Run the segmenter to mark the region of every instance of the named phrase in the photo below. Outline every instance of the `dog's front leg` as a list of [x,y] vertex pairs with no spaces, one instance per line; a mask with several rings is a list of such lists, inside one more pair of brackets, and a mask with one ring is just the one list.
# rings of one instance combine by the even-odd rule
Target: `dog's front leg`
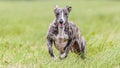
[[63,54],[60,55],[60,59],[62,59],[66,58],[72,45],[74,44],[75,40],[70,39],[69,41],[68,39],[68,42],[65,48],[63,49],[65,50]]
[[53,40],[48,38],[47,39],[47,43],[48,49],[50,56],[54,59],[52,60],[56,60],[56,57],[53,52],[52,46]]

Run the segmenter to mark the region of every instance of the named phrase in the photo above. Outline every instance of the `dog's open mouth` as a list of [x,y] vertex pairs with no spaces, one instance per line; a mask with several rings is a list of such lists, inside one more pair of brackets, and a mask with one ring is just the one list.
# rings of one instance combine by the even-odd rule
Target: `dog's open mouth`
[[65,24],[59,24],[60,28],[63,29],[64,25]]

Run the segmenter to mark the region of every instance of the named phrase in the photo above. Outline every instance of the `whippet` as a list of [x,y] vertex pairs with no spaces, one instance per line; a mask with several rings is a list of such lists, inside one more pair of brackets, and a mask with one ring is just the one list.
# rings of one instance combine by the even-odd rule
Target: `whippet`
[[64,8],[59,8],[57,5],[54,9],[55,17],[56,17],[54,21],[52,21],[54,22],[50,24],[49,29],[47,35],[47,44],[49,53],[51,57],[55,60],[56,60],[56,57],[53,52],[52,46],[53,42],[55,46],[60,52],[60,59],[62,59],[66,58],[69,52],[69,50],[70,50],[75,53],[78,54],[80,54],[82,58],[85,58],[86,50],[86,42],[83,36],[82,36],[80,31],[78,27],[73,23],[68,21],[68,17],[70,12],[72,8],[71,6],[67,6]]

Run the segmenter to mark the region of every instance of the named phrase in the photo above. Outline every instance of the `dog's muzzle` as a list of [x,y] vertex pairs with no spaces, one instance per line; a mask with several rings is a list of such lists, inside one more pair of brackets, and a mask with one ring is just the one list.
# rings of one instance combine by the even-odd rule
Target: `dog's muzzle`
[[62,29],[64,26],[64,22],[61,18],[59,22],[59,27]]

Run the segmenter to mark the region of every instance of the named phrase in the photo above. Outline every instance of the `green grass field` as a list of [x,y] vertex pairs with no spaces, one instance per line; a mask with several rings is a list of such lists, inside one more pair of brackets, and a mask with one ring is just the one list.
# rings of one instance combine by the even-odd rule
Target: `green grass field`
[[[23,68],[27,67],[28,68],[120,68],[120,2],[118,1],[75,1],[70,1],[20,1],[15,1],[11,2],[1,1],[0,4],[0,68],[19,68],[17,67]],[[87,58],[83,61],[80,57],[73,53],[69,53],[68,57],[67,58],[63,60],[59,60],[59,58],[56,62],[52,60],[48,52],[48,49],[46,43],[46,32],[47,34],[49,24],[53,21],[54,17],[53,9],[56,4],[61,6],[62,7],[67,6],[65,5],[70,5],[72,6],[72,10],[70,14],[70,18],[69,19],[74,22],[75,22],[82,32],[82,33],[85,37],[87,41]],[[59,52],[53,47],[55,54],[59,57]]]

